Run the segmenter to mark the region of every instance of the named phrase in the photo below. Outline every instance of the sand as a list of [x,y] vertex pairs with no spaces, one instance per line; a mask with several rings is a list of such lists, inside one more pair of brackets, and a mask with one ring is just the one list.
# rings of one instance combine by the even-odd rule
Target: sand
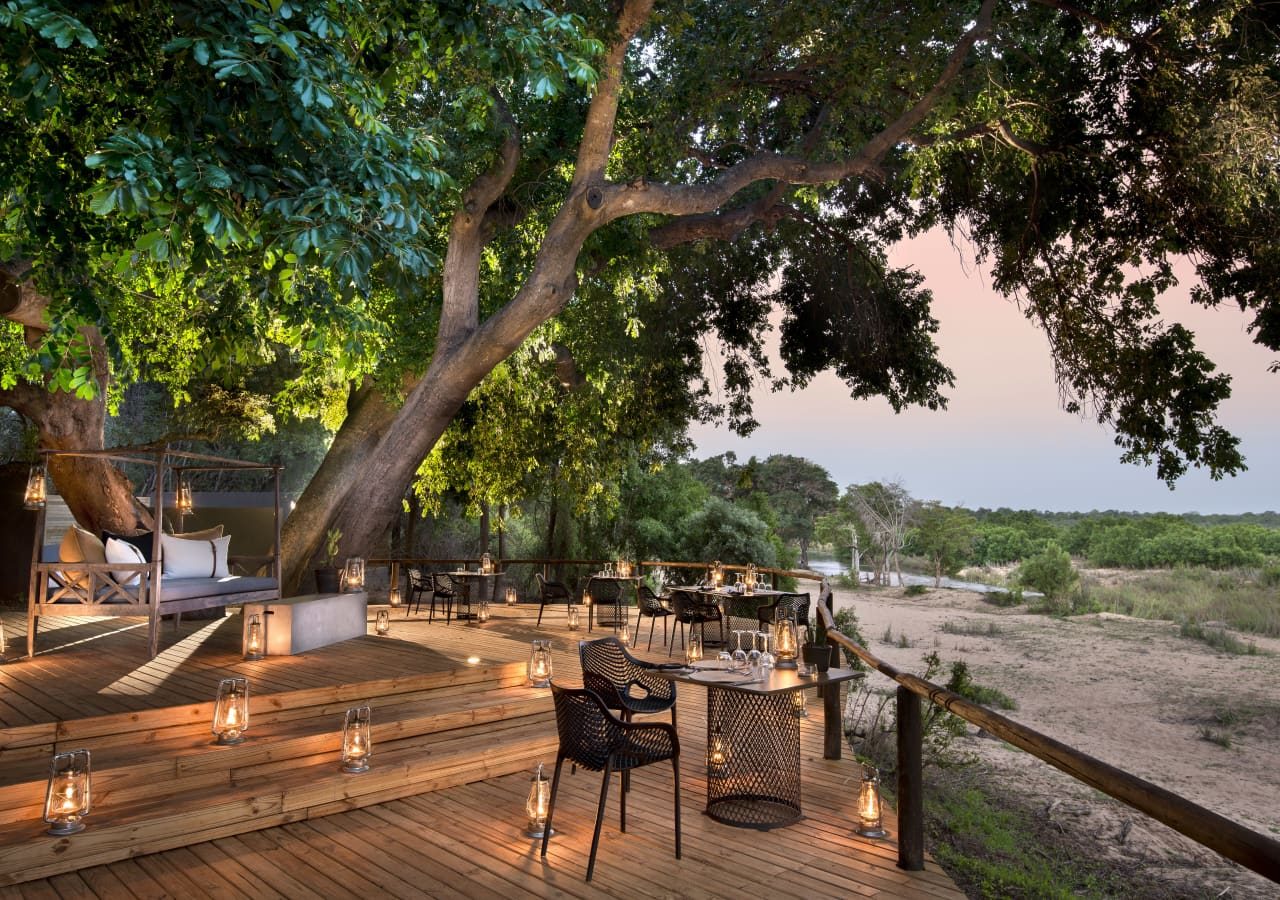
[[[1240,635],[1257,644],[1263,655],[1230,655],[1179,635],[1176,624],[1104,613],[1061,619],[1028,613],[1025,607],[996,608],[968,591],[939,589],[918,597],[904,597],[901,589],[868,588],[836,591],[837,608],[852,603],[872,652],[898,667],[921,674],[925,655],[936,650],[945,662],[964,659],[976,682],[1001,689],[1019,705],[1006,716],[1262,833],[1280,839],[1280,640]],[[990,768],[996,789],[1020,793],[1068,839],[1133,874],[1134,885],[1164,884],[1171,896],[1280,897],[1280,886],[1259,878],[1127,806],[1118,803],[1023,752],[971,730],[954,748]],[[890,681],[874,674],[871,687],[889,687]],[[948,633],[943,627],[982,633]],[[996,635],[984,633],[995,622]],[[892,643],[882,640],[891,629]],[[903,634],[909,646],[898,646]]]

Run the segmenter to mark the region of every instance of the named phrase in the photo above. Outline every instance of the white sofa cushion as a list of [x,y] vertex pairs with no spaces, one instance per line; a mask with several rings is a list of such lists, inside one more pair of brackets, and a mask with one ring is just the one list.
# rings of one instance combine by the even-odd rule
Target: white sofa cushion
[[162,567],[164,576],[181,578],[192,577],[228,577],[229,535],[214,539],[190,540],[166,534],[161,536],[162,550]]
[[[137,546],[124,540],[109,537],[105,545],[105,559],[108,563],[131,564],[135,563],[146,564],[145,556]],[[122,586],[133,586],[138,584],[140,579],[140,573],[129,570],[112,570],[112,575]]]

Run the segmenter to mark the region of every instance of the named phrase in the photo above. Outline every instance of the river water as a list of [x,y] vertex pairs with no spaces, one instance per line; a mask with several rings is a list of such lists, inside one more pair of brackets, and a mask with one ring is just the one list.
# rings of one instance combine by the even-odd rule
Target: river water
[[[809,558],[810,569],[828,577],[848,574],[848,568],[835,558],[819,556],[811,554]],[[963,581],[944,577],[941,581],[941,587],[985,593],[1003,591],[1008,588],[975,582]],[[904,572],[901,578],[906,585],[920,584],[932,587],[934,583],[934,577]],[[898,586],[898,580],[895,573],[890,573],[890,586]],[[861,574],[863,582],[869,581],[870,573],[864,570]]]

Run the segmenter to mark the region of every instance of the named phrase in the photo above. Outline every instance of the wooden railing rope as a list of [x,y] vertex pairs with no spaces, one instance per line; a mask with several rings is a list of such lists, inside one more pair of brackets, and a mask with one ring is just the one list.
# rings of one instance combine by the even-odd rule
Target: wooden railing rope
[[[1280,842],[1250,829],[1167,790],[1011,720],[931,682],[897,669],[837,631],[830,611],[820,603],[817,610],[828,630],[828,637],[897,684],[900,717],[909,693],[932,703],[1081,781],[1157,820],[1197,842],[1275,882],[1280,883]],[[918,869],[923,859],[915,853],[923,834],[922,810],[918,772],[899,772],[899,797],[899,866]],[[909,739],[913,744],[921,739],[918,727],[899,730],[899,761],[904,758],[903,731],[915,732]],[[920,747],[906,747],[906,757],[919,759]],[[912,858],[904,860],[904,851],[911,851]]]

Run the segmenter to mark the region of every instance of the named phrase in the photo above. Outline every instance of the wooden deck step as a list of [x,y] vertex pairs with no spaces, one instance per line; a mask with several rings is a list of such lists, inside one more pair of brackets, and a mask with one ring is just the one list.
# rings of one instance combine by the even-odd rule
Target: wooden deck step
[[[555,752],[554,712],[547,693],[523,687],[523,666],[511,664],[252,697],[248,741],[235,747],[214,745],[208,724],[212,703],[0,730],[0,884],[12,884],[115,861],[509,774],[527,768],[529,757]],[[45,835],[41,816],[51,737],[61,749],[84,746],[94,754],[94,801],[90,829],[69,838]],[[373,707],[373,768],[357,776],[339,769],[341,715],[348,706],[366,703]]]

